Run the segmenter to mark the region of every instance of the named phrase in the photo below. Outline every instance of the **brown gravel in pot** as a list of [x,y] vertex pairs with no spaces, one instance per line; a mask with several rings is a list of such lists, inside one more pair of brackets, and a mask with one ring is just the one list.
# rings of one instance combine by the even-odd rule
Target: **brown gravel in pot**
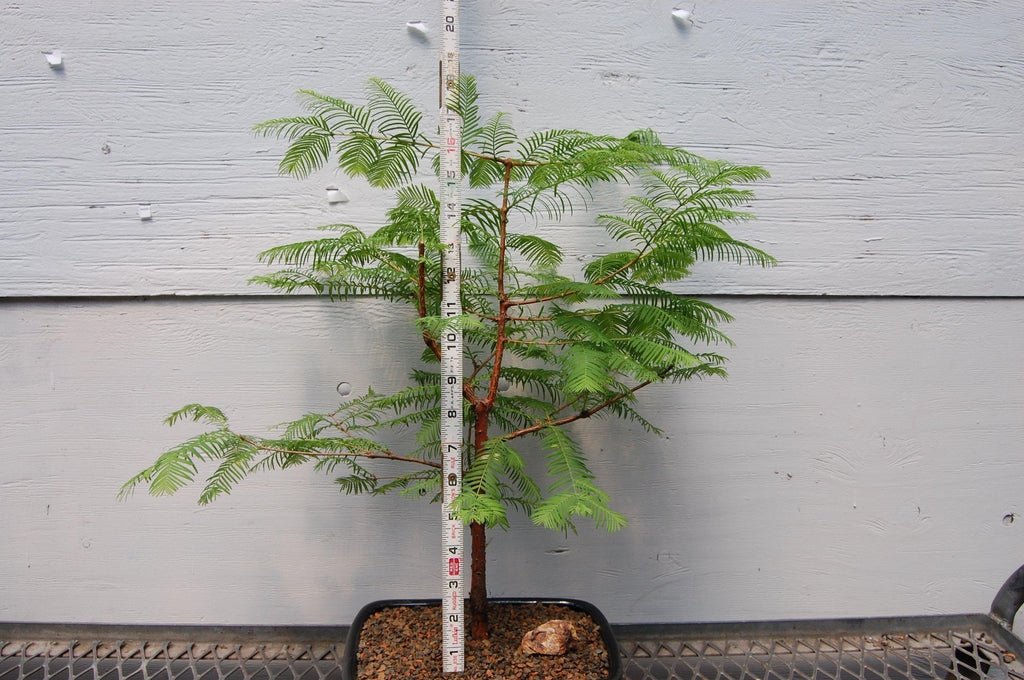
[[[358,657],[358,679],[366,680],[606,680],[608,676],[607,652],[598,627],[587,614],[560,605],[540,604],[493,604],[489,607],[491,639],[484,642],[469,640],[466,645],[466,672],[460,675],[443,673],[441,659],[441,616],[439,606],[399,607],[378,611],[368,618],[360,633]],[[568,619],[574,623],[581,639],[573,641],[570,651],[564,657],[526,656],[519,651],[519,645],[526,632],[550,619]]]

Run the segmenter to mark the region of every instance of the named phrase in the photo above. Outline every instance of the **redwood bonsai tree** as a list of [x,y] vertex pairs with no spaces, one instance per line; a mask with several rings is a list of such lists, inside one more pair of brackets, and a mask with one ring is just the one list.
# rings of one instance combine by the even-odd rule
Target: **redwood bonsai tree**
[[[455,504],[471,535],[470,619],[474,638],[487,637],[486,530],[508,526],[509,509],[523,511],[539,526],[566,533],[582,518],[612,532],[627,524],[593,476],[573,431],[585,421],[606,417],[626,419],[655,434],[659,430],[643,416],[636,394],[651,384],[726,375],[715,345],[730,342],[719,327],[730,315],[706,301],[678,296],[667,287],[686,277],[699,259],[770,266],[771,255],[728,234],[723,225],[752,217],[740,209],[754,197],[744,185],[769,176],[762,168],[709,160],[664,143],[649,129],[619,137],[561,128],[519,135],[503,113],[481,118],[474,78],[462,77],[454,106],[463,115],[463,171],[471,191],[462,206],[462,229],[468,254],[462,277],[463,315],[451,320],[440,317],[442,247],[438,234],[439,204],[431,182],[418,183],[420,166],[438,163],[438,147],[409,98],[381,80],[371,80],[364,106],[311,91],[300,92],[307,115],[271,119],[256,126],[257,132],[288,140],[280,166],[282,173],[302,177],[334,160],[344,173],[396,194],[385,224],[372,233],[350,224],[327,225],[325,238],[278,246],[260,254],[263,262],[285,268],[254,280],[284,292],[310,291],[333,298],[376,296],[408,309],[411,331],[423,337],[423,355],[409,357],[409,385],[387,395],[370,390],[327,413],[309,413],[287,425],[276,438],[235,432],[219,408],[190,403],[167,417],[168,425],[184,419],[206,422],[213,428],[166,451],[122,487],[122,497],[142,483],[155,495],[172,494],[195,480],[201,464],[210,465],[198,502],[208,504],[254,472],[309,464],[332,475],[344,493],[440,498],[439,337],[453,323],[464,333],[464,397],[467,428],[463,490]],[[622,208],[593,217],[594,240],[609,240],[615,247],[578,268],[565,265],[562,247],[548,238],[545,226],[587,206],[597,192],[605,203],[618,198]],[[543,453],[547,479],[536,479],[524,457],[526,439],[534,439]],[[415,446],[395,449],[396,431],[416,430]]]

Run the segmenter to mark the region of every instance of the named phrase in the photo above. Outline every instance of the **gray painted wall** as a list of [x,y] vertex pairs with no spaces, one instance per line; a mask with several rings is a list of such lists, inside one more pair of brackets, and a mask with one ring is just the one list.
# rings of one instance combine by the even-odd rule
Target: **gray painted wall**
[[[613,621],[720,620],[980,611],[1024,556],[1019,481],[1024,471],[1024,372],[1018,359],[1024,311],[1024,76],[1024,1],[697,3],[694,27],[676,25],[668,2],[604,3],[583,0],[566,3],[466,2],[463,67],[479,76],[487,106],[510,111],[522,129],[566,125],[619,132],[649,125],[696,151],[771,168],[748,233],[783,260],[776,270],[703,269],[682,291],[712,296],[736,315],[730,381],[654,388],[644,398],[667,435],[654,439],[608,422],[585,429],[595,466],[632,525],[612,538],[587,530],[568,538],[531,528],[492,537],[492,594],[576,595],[598,602]],[[421,41],[405,29],[406,20],[432,20],[435,3],[131,1],[90,5],[0,1],[0,528],[0,620],[198,623],[344,623],[369,598],[433,595],[437,509],[397,499],[351,499],[307,471],[261,477],[211,507],[199,509],[193,495],[115,503],[117,485],[188,431],[162,428],[164,414],[188,400],[219,404],[243,427],[254,430],[333,403],[337,381],[385,389],[405,380],[393,358],[417,342],[401,312],[364,300],[341,306],[307,298],[273,298],[245,285],[259,250],[331,221],[380,222],[388,198],[327,172],[302,183],[276,176],[278,145],[249,135],[252,122],[295,110],[291,93],[301,86],[350,95],[372,74],[386,78],[432,105],[436,32]],[[556,228],[574,258],[586,258],[602,248],[582,218]],[[64,52],[65,69],[52,72],[40,51],[57,48]],[[329,207],[326,185],[340,185],[352,201]],[[152,204],[153,220],[138,220],[141,203]]]

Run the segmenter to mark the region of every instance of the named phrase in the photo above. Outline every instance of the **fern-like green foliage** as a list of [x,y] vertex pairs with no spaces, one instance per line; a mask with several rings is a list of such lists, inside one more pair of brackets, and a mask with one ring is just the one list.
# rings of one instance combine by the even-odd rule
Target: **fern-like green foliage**
[[[375,296],[410,308],[410,333],[424,338],[423,356],[410,357],[410,385],[388,395],[372,391],[347,400],[332,412],[307,414],[285,426],[277,438],[258,437],[234,432],[222,410],[197,404],[186,405],[166,420],[205,422],[211,429],[167,451],[123,486],[122,496],[143,484],[154,494],[170,494],[195,481],[204,467],[199,503],[209,503],[255,472],[307,464],[334,476],[342,492],[353,494],[399,493],[438,500],[440,488],[438,337],[455,325],[464,332],[467,441],[464,489],[455,506],[464,521],[507,527],[509,508],[527,513],[536,524],[564,533],[582,518],[612,532],[626,524],[593,474],[574,434],[591,419],[614,416],[656,433],[637,396],[646,385],[724,375],[724,358],[714,350],[730,342],[720,327],[730,315],[705,301],[678,296],[669,289],[702,260],[768,267],[775,262],[768,253],[729,234],[727,226],[753,217],[744,208],[754,199],[749,185],[768,176],[762,168],[706,159],[662,142],[654,132],[645,128],[624,136],[600,135],[565,127],[520,135],[505,114],[481,115],[474,78],[464,76],[449,106],[463,116],[463,170],[473,191],[463,204],[462,230],[470,257],[462,275],[463,315],[454,319],[441,318],[441,246],[438,235],[439,201],[432,188],[416,181],[422,164],[438,165],[438,147],[410,99],[382,80],[371,80],[362,105],[311,91],[300,92],[303,115],[272,119],[256,126],[257,132],[286,140],[280,171],[300,178],[332,162],[343,172],[395,193],[385,224],[372,232],[350,224],[327,225],[322,238],[277,246],[262,253],[262,261],[279,269],[254,280],[284,292],[306,291],[335,298]],[[595,240],[610,240],[615,246],[580,269],[565,265],[563,249],[543,226],[587,207],[594,191],[617,196],[628,183],[630,191],[619,210],[594,216]],[[396,451],[394,443],[411,430],[416,442]],[[534,466],[527,464],[530,451],[544,452]]]

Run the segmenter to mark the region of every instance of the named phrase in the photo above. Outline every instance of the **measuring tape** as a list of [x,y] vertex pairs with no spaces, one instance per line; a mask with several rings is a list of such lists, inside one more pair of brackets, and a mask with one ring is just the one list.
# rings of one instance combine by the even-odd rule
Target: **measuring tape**
[[[444,330],[441,345],[441,374],[440,437],[442,453],[442,552],[443,578],[442,601],[443,633],[443,669],[445,673],[463,672],[466,627],[464,609],[464,524],[456,518],[452,505],[462,486],[463,416],[463,346],[461,328]],[[443,272],[441,314],[445,319],[461,315],[461,118],[457,112],[448,108],[449,97],[455,93],[459,77],[459,0],[441,0],[442,35],[439,67],[440,149],[440,227]]]

